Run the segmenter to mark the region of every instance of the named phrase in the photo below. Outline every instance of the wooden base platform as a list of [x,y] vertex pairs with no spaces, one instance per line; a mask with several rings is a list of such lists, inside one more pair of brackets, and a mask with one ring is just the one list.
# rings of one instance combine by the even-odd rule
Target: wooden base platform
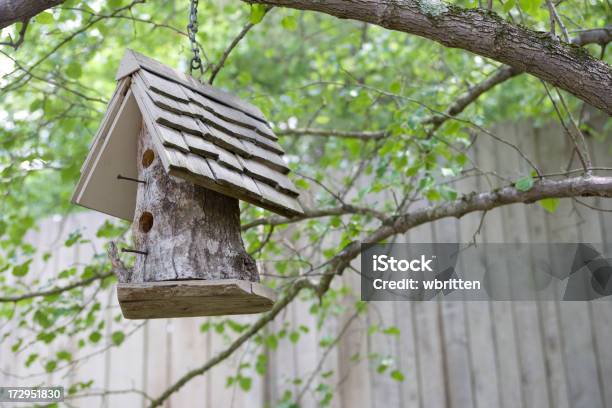
[[267,311],[272,307],[276,298],[274,291],[258,283],[233,279],[208,281],[204,280],[192,280],[170,281],[139,283],[121,283],[117,285],[117,294],[123,315],[127,319],[146,319],[184,317],[230,315],[259,313]]

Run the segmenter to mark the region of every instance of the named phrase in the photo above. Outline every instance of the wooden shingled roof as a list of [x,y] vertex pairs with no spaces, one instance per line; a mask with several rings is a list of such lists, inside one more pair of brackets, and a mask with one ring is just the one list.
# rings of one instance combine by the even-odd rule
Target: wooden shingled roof
[[290,171],[283,158],[283,150],[260,110],[254,106],[230,94],[202,83],[194,78],[128,49],[118,70],[116,79],[121,83],[129,77],[129,87],[162,162],[169,174],[185,179],[210,189],[251,203],[283,215],[292,216],[302,214],[302,209],[297,199],[299,193],[287,175]]

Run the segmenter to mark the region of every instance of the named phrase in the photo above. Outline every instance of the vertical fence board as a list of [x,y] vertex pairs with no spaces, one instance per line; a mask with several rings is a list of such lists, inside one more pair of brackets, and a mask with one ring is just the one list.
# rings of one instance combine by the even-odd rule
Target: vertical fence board
[[[423,407],[431,408],[446,407],[447,403],[447,387],[445,381],[445,371],[442,346],[442,340],[440,328],[441,324],[439,312],[439,305],[435,302],[414,302],[413,307],[416,351],[418,359],[420,395]],[[421,242],[426,243],[433,242],[432,227],[429,223],[418,227],[408,233],[409,241],[415,243]]]
[[[491,317],[490,302],[465,302],[466,323],[466,337],[468,342],[470,359],[469,363],[473,392],[473,407],[483,408],[500,406],[499,393],[499,388],[495,357],[495,347],[493,335],[493,323]],[[466,214],[459,222],[459,235],[458,242],[467,243],[474,241],[478,244],[483,242],[482,232],[478,233],[483,214],[479,213]],[[480,191],[480,180],[476,178],[469,178],[456,183],[460,194],[476,191]],[[483,276],[485,271],[483,263],[470,262],[470,275],[476,277]],[[478,145],[474,145],[470,157],[477,157]],[[465,270],[466,265],[459,265]]]
[[[500,401],[503,407],[519,407],[523,406],[522,392],[520,378],[520,368],[518,364],[519,358],[514,329],[514,318],[511,302],[491,302],[491,315],[493,323],[493,334],[495,341],[495,350],[500,390]],[[484,171],[496,170],[500,159],[498,155],[499,144],[487,135],[480,134],[478,141],[479,147],[477,161]],[[504,241],[503,216],[499,209],[489,211],[483,227],[483,238],[486,243],[498,243]],[[491,176],[482,178],[481,189],[490,190],[496,187],[501,182]],[[509,277],[506,265],[494,265],[497,260],[487,256],[486,261],[487,268],[500,268],[507,271],[505,277]]]
[[[474,405],[472,391],[472,385],[469,361],[470,361],[467,331],[467,320],[465,314],[465,306],[463,302],[454,302],[440,302],[439,309],[441,323],[443,354],[445,361],[445,379],[447,390],[447,400],[450,407],[454,408],[469,407]],[[455,219],[448,218],[433,223],[434,242],[441,243],[457,243],[459,238],[458,233],[459,225]]]
[[[525,407],[544,407],[549,406],[548,390],[546,378],[540,329],[538,303],[533,301],[513,301],[512,305],[514,317],[515,330],[517,334],[517,347],[519,354],[522,395]],[[529,228],[527,221],[527,211],[538,211],[533,206],[517,205],[504,206],[501,210],[505,242],[512,243],[528,242]],[[500,162],[500,171],[515,179],[529,174],[533,169],[515,152],[505,149],[504,157],[500,147],[498,158]],[[531,128],[524,125],[506,125],[500,129],[499,135],[505,140],[520,149],[533,161],[538,162],[534,156],[533,152],[519,145],[521,135],[523,139],[533,137]],[[529,259],[531,254],[526,252],[508,260],[507,270],[511,278],[512,285],[530,286],[534,284],[534,279],[524,274],[512,274],[524,259]],[[502,156],[507,159],[501,161]]]

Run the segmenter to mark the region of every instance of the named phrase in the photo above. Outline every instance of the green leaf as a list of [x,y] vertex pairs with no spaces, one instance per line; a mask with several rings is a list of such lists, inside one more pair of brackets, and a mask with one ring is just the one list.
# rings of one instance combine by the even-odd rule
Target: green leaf
[[40,354],[34,353],[33,353],[29,355],[25,363],[26,368],[27,367],[30,367],[32,363],[36,361],[38,359],[39,355]]
[[37,335],[37,340],[40,340],[46,344],[48,344],[52,342],[55,339],[56,335],[56,334],[52,332],[44,333],[46,332],[42,332]]
[[401,382],[403,382],[405,378],[402,372],[398,370],[394,370],[390,373],[390,377],[396,381]]
[[54,22],[54,17],[52,13],[48,12],[42,12],[36,16],[36,22],[47,25],[49,24],[53,24]]
[[97,229],[96,236],[99,238],[114,238],[118,236],[123,232],[124,228],[118,225],[116,225],[111,222],[107,220]]
[[392,83],[391,84],[389,88],[391,92],[395,94],[399,94],[401,91],[401,83],[400,81],[396,81]]
[[12,274],[17,277],[22,277],[26,275],[29,271],[29,266],[32,261],[31,259],[21,264],[17,265],[13,267]]
[[431,189],[427,191],[425,195],[428,200],[431,201],[437,201],[441,199],[443,197],[442,196],[439,191],[434,189]]
[[296,343],[298,342],[300,337],[300,333],[298,331],[294,331],[289,334],[289,339],[292,343]]
[[316,123],[321,124],[325,124],[329,123],[330,119],[329,117],[325,116],[318,116],[316,119]]
[[74,245],[76,243],[82,238],[82,234],[78,231],[74,231],[70,233],[68,239],[66,240],[64,244],[66,247],[70,247]]
[[71,62],[66,69],[66,75],[71,78],[73,79],[77,79],[82,76],[82,71],[81,64],[77,62]]
[[516,181],[515,186],[517,190],[525,192],[530,190],[533,187],[534,183],[534,179],[530,176],[526,176]]
[[252,383],[252,379],[249,377],[241,377],[239,380],[239,385],[241,389],[245,391],[249,391],[251,388]]
[[273,335],[269,335],[266,339],[266,344],[270,349],[275,350],[277,349],[278,345],[278,340],[276,336],[272,334]]
[[548,199],[539,200],[537,203],[548,212],[551,213],[555,213],[559,205],[560,201],[558,198],[546,198]]
[[99,342],[102,337],[102,336],[99,332],[95,331],[97,332],[92,332],[89,337],[89,339],[92,343],[96,343]]
[[57,358],[60,360],[70,361],[72,358],[72,354],[69,352],[65,350],[63,350],[56,353]]
[[457,195],[457,191],[450,187],[446,186],[442,186],[440,192],[442,198],[448,201],[452,201],[457,199],[458,193]]
[[308,190],[310,187],[310,185],[306,180],[302,179],[298,179],[294,181],[295,186],[300,189],[304,190]]
[[400,329],[394,326],[392,326],[387,328],[382,332],[387,335],[399,336],[400,334]]
[[281,21],[281,23],[282,27],[290,31],[295,31],[297,28],[297,19],[293,16],[285,16]]
[[539,0],[519,0],[519,3],[522,9],[527,12],[531,14],[537,11],[537,8],[540,3]]
[[50,315],[42,310],[38,310],[34,313],[33,318],[33,320],[42,327],[44,328],[48,328],[52,325],[54,321],[48,317]]
[[50,372],[54,371],[57,366],[57,362],[54,360],[50,360],[45,364],[45,368],[46,372]]
[[124,339],[125,339],[125,335],[123,331],[116,331],[111,334],[112,343],[116,346],[118,346],[123,343]]
[[263,17],[265,16],[266,10],[265,6],[260,4],[255,4],[251,5],[250,15],[249,19],[252,24],[257,24],[262,21]]
[[514,8],[515,4],[515,0],[508,0],[503,6],[503,11],[507,13],[508,12],[513,8]]
[[265,374],[267,367],[267,363],[268,359],[266,355],[264,354],[259,354],[257,357],[255,365],[255,369],[258,374],[263,375]]

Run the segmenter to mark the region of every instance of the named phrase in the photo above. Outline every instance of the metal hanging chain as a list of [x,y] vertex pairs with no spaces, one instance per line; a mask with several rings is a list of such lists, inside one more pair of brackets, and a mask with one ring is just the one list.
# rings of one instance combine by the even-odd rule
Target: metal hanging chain
[[202,62],[200,58],[199,52],[199,48],[196,39],[196,35],[198,30],[197,25],[197,14],[198,0],[191,0],[190,4],[189,21],[187,28],[189,38],[191,45],[193,56],[190,62],[190,73],[193,73],[194,70],[199,70],[202,75],[204,72]]

